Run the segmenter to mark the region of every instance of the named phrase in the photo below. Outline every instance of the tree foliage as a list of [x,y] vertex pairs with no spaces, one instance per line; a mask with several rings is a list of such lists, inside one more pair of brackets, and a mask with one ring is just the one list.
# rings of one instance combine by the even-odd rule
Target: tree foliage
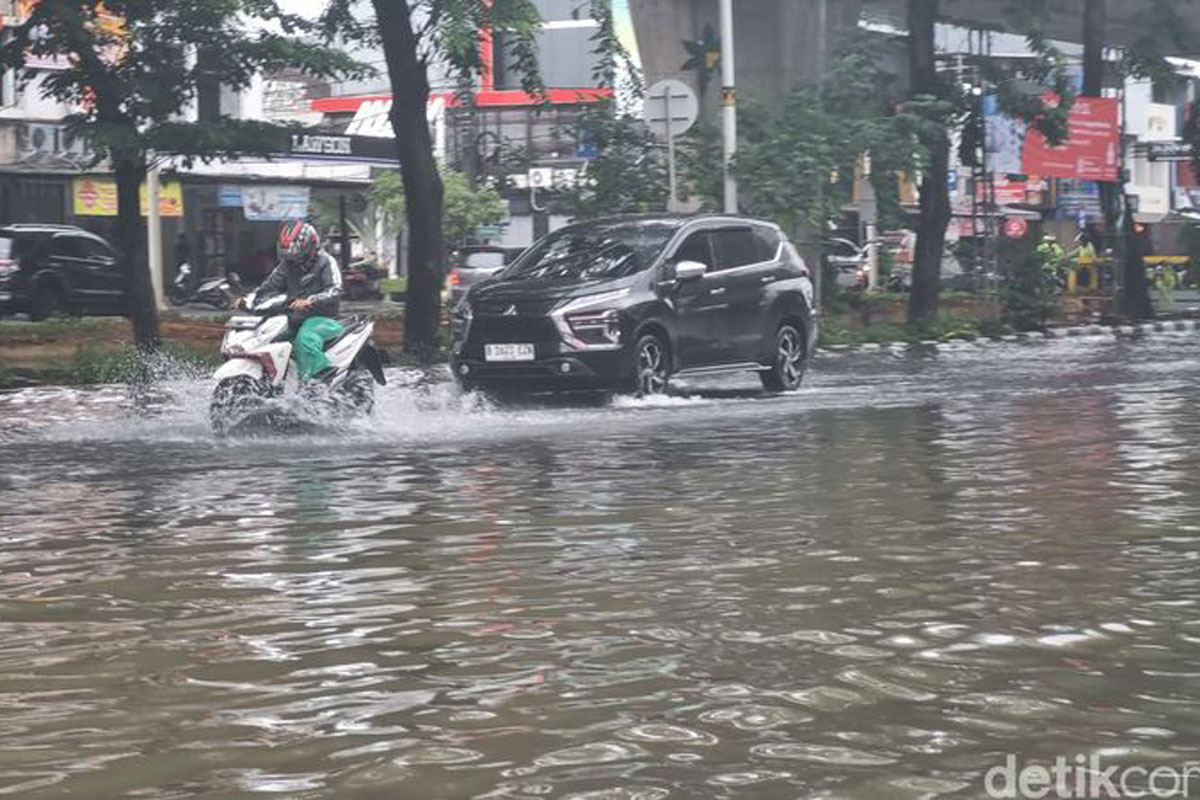
[[662,144],[640,119],[617,112],[613,103],[603,103],[585,110],[577,121],[575,134],[596,148],[598,155],[588,162],[586,169],[573,186],[561,192],[549,202],[556,212],[578,219],[621,213],[660,211],[665,209],[668,191],[667,164]]
[[[799,225],[822,228],[832,212],[851,200],[858,165],[866,152],[873,160],[872,180],[881,199],[893,197],[894,174],[914,170],[918,151],[917,134],[921,119],[912,112],[896,113],[900,98],[892,76],[880,58],[879,37],[852,31],[835,44],[825,81],[819,86],[803,86],[792,93],[779,111],[773,113],[749,104],[739,118],[739,152],[735,166],[744,210],[752,214],[769,217],[792,229]],[[701,158],[692,161],[692,180],[714,192],[719,186],[719,160],[712,161],[716,141],[700,145]]]
[[507,205],[497,190],[488,184],[472,188],[465,175],[457,171],[447,170],[442,175],[445,188],[445,203],[443,219],[446,247],[453,248],[460,246],[473,237],[477,227],[500,223],[505,217]]
[[204,85],[244,89],[260,73],[290,67],[320,78],[359,74],[363,70],[339,50],[318,45],[313,24],[282,10],[274,0],[207,0],[201,3],[172,0],[113,0],[85,3],[74,0],[41,0],[33,6],[27,24],[16,28],[0,49],[0,60],[28,86],[33,73],[22,70],[28,55],[58,59],[64,68],[47,73],[39,85],[42,93],[75,109],[66,120],[70,129],[89,144],[97,163],[108,162],[116,176],[118,196],[118,247],[123,254],[136,338],[143,350],[157,347],[157,316],[145,252],[137,191],[151,151],[173,153],[192,159],[210,159],[237,152],[267,152],[277,144],[279,130],[260,122],[228,119],[180,122]]
[[486,67],[479,45],[480,30],[502,31],[500,44],[517,68],[524,89],[535,97],[546,97],[536,62],[536,37],[542,21],[532,0],[372,0],[373,17],[359,17],[354,0],[329,0],[321,21],[328,35],[382,46],[394,100],[390,116],[399,151],[408,229],[408,297],[405,320],[405,350],[425,360],[436,354],[445,250],[442,213],[447,193],[432,152],[432,142],[425,117],[432,69],[445,70],[459,87],[471,87]]

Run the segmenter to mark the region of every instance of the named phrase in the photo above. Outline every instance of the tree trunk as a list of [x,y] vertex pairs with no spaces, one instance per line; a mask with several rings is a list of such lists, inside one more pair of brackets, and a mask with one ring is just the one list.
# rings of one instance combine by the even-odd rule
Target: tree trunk
[[1104,66],[1104,51],[1107,23],[1107,15],[1106,0],[1085,0],[1084,9],[1083,32],[1084,54],[1084,71],[1082,89],[1082,95],[1086,97],[1101,97],[1103,88]]
[[[1115,183],[1100,182],[1100,200],[1105,219],[1106,239],[1113,256],[1114,270],[1121,270],[1121,289],[1116,295],[1117,310],[1126,316],[1137,319],[1145,319],[1154,315],[1143,262],[1138,248],[1129,246],[1132,235],[1132,216],[1125,202],[1122,179]],[[1104,51],[1107,32],[1107,0],[1085,0],[1083,25],[1084,51],[1084,70],[1082,95],[1086,97],[1099,97],[1103,95],[1105,66]]]
[[121,255],[125,278],[129,318],[133,327],[136,345],[141,354],[156,352],[160,344],[158,311],[151,278],[146,246],[146,228],[141,214],[139,191],[146,174],[145,158],[139,154],[121,154],[113,153],[113,164],[117,187],[118,215],[115,246]]
[[430,90],[426,65],[418,51],[418,39],[414,30],[408,3],[403,0],[372,0],[393,93],[393,104],[390,117],[397,142],[405,194],[408,231],[408,277],[404,329],[404,351],[428,362],[436,356],[444,257],[442,222],[443,204],[443,186],[432,150],[432,142],[426,117],[426,109]]
[[[950,137],[944,125],[939,124],[936,131],[922,136],[928,159],[921,186],[917,240],[914,256],[908,316],[909,322],[916,322],[937,314],[940,289],[940,268],[945,244],[946,230],[951,218],[949,186]],[[908,0],[909,47],[912,95],[938,97],[943,95],[936,67],[935,29],[938,13],[938,0]]]

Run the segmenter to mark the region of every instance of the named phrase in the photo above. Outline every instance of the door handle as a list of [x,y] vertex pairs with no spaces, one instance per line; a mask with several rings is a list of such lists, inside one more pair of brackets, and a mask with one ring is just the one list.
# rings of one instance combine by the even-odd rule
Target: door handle
[[764,284],[773,282],[776,278],[772,274],[767,276],[760,276],[760,282]]
[[709,295],[712,296],[722,295],[727,291],[726,287],[717,287],[709,290]]

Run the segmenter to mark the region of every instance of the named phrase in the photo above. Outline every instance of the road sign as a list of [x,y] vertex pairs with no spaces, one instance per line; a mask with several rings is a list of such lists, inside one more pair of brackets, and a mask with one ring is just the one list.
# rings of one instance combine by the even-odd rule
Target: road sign
[[1004,221],[1003,228],[1003,233],[1007,238],[1017,240],[1024,238],[1028,232],[1028,223],[1024,218],[1018,217],[1009,217]]
[[665,79],[657,82],[646,91],[644,102],[643,117],[653,133],[667,140],[669,194],[667,211],[680,211],[680,203],[677,192],[674,139],[688,130],[695,123],[699,109],[697,97],[690,87],[677,79]]
[[643,116],[647,124],[656,135],[665,138],[682,135],[695,123],[700,109],[696,95],[691,88],[681,81],[674,79],[665,79],[657,82],[648,89],[645,94]]

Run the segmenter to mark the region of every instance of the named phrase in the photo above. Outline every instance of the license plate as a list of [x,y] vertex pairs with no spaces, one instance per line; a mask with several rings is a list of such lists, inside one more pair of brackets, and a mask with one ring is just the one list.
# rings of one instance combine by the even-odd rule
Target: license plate
[[535,352],[534,345],[529,343],[521,343],[517,344],[485,344],[485,361],[531,361],[535,359]]

